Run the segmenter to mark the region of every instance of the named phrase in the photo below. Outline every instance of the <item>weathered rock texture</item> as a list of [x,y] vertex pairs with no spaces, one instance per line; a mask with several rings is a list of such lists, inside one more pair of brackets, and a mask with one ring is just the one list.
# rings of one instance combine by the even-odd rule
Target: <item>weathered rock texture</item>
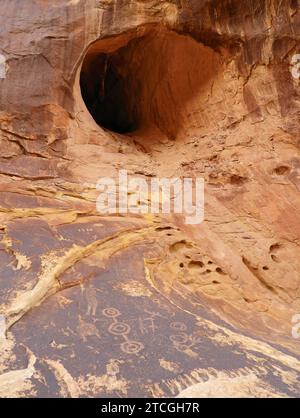
[[[0,259],[0,313],[5,316],[6,336],[0,339],[0,396],[241,396],[299,396],[300,343],[291,336],[291,318],[300,311],[300,178],[299,81],[292,77],[290,63],[293,55],[300,52],[300,17],[298,0],[25,0],[0,0],[0,52],[7,60],[7,76],[0,80]],[[116,177],[120,168],[139,176],[203,176],[206,180],[206,221],[200,226],[186,226],[180,216],[100,216],[96,209],[96,181],[103,176]]]

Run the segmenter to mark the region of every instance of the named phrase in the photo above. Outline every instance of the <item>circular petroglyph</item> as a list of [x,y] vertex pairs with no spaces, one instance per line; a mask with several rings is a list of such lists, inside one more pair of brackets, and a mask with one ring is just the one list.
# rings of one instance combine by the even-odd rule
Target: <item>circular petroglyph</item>
[[170,325],[170,326],[173,330],[180,331],[185,331],[187,330],[187,326],[184,323],[180,322],[172,322]]
[[127,335],[130,331],[131,329],[129,325],[125,323],[119,322],[118,323],[114,323],[109,326],[108,330],[111,334],[116,335]]
[[137,354],[142,350],[144,349],[144,345],[140,342],[134,341],[127,341],[121,344],[121,349],[124,353],[129,354]]
[[103,315],[110,318],[114,318],[119,316],[121,314],[117,309],[113,308],[107,308],[102,311]]
[[192,345],[193,344],[176,344],[176,349],[182,352],[184,352],[190,349],[191,349]]
[[188,341],[188,335],[184,333],[179,333],[181,334],[172,335],[170,336],[170,340],[175,344],[186,344]]

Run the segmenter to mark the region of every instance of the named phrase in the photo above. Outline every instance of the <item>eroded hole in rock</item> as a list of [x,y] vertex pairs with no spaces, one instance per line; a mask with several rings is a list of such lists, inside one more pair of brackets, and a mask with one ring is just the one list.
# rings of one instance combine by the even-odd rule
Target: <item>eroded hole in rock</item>
[[189,263],[189,268],[194,269],[202,269],[204,267],[204,263],[200,261],[194,261],[194,260]]
[[276,167],[273,171],[274,174],[279,176],[283,176],[289,174],[290,172],[290,167],[286,166],[280,166]]
[[247,180],[246,178],[238,175],[232,175],[230,178],[230,182],[233,186],[234,185],[240,186],[244,184]]
[[122,74],[121,69],[118,64],[118,54],[111,54],[101,53],[94,57],[87,56],[85,64],[82,71],[80,80],[82,96],[89,111],[98,125],[106,129],[123,134],[133,131],[138,127],[138,119],[135,106],[135,101],[132,96],[138,92],[130,91],[130,85],[133,81]]
[[187,36],[179,35],[166,29],[148,28],[140,35],[136,32],[98,41],[91,46],[86,55],[83,62],[80,77],[80,83],[82,96],[87,108],[99,126],[105,129],[122,134],[127,134],[152,128],[157,129],[170,139],[175,139],[180,129],[187,125],[188,120],[201,102],[204,106],[213,81],[220,67],[219,55],[211,49],[206,47]]

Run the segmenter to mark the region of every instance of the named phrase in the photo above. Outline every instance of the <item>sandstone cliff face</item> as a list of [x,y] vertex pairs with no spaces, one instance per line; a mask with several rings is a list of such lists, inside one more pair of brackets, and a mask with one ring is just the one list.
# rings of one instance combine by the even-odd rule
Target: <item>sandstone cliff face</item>
[[[292,317],[300,312],[300,201],[299,196],[300,184],[300,83],[291,73],[291,60],[300,50],[299,0],[52,0],[1,0],[0,52],[6,59],[6,77],[0,80],[0,270],[0,312],[5,320],[6,336],[0,334],[0,396],[178,396],[299,396],[299,342],[291,337]],[[205,222],[198,226],[186,226],[180,216],[100,216],[96,209],[96,182],[103,176],[117,178],[120,167],[142,177],[204,177],[206,181]]]

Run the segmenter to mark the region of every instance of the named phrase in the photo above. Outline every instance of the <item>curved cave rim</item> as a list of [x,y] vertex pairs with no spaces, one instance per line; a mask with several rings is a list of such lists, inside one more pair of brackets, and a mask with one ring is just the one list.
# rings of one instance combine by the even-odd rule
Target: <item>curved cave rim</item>
[[[165,100],[159,108],[153,109],[153,102],[146,103],[146,111],[141,110],[140,103],[145,101],[140,90],[144,89],[144,78],[139,74],[140,69],[133,68],[133,74],[136,78],[134,87],[128,85],[128,74],[119,78],[118,68],[114,78],[114,71],[110,69],[108,73],[111,77],[111,85],[116,79],[122,87],[114,97],[118,97],[118,105],[114,99],[107,105],[105,101],[112,91],[108,88],[109,94],[104,93],[104,103],[93,108],[93,100],[86,96],[88,89],[84,76],[92,78],[93,62],[99,59],[106,60],[113,62],[120,57],[126,58],[123,68],[132,67],[133,59],[126,57],[133,53],[143,55],[143,46],[157,48],[157,42],[169,44],[174,43],[173,49],[178,45],[185,45],[192,55],[199,57],[202,53],[208,57],[208,62],[212,57],[216,60],[209,76],[205,75],[206,66],[205,59],[201,64],[199,72],[203,72],[203,79],[199,81],[199,77],[193,73],[195,80],[192,76],[193,91],[188,94],[195,95],[210,78],[215,77],[222,68],[222,53],[196,39],[190,35],[186,35],[162,25],[141,26],[123,33],[95,40],[85,48],[77,74],[80,94],[84,110],[95,127],[103,132],[119,135],[125,137],[137,137],[150,135],[155,133],[168,140],[176,140],[178,132],[183,131],[183,127],[181,107],[190,99],[184,92],[182,97],[174,99],[175,107],[172,120],[167,114],[172,103]],[[150,67],[153,72],[158,71],[158,66],[170,57],[170,53],[161,48],[159,48]],[[174,52],[175,59],[179,59],[179,66],[182,72],[189,72],[189,68],[187,63],[182,66],[186,58],[178,58]],[[182,74],[176,75],[182,85]],[[103,77],[100,70],[96,78]],[[116,126],[114,113],[118,114]],[[163,66],[163,78],[166,78],[165,70]],[[105,78],[105,88],[109,84]],[[123,99],[119,101],[120,91]],[[152,95],[151,86],[149,86],[150,95]],[[150,56],[149,49],[148,51],[145,55]],[[135,96],[132,100],[132,90]],[[123,100],[124,105],[120,104]]]
[[[143,24],[142,24],[132,29],[127,30],[122,33],[107,35],[105,37],[96,39],[91,42],[85,47],[78,60],[77,68],[74,73],[75,81],[74,80],[75,91],[74,95],[77,103],[77,108],[79,108],[79,113],[83,113],[93,125],[95,129],[108,134],[128,137],[137,132],[138,132],[138,129],[123,134],[104,127],[98,124],[91,113],[82,95],[81,78],[82,69],[89,52],[97,45],[103,45],[99,52],[103,54],[117,52],[119,49],[124,48],[133,40],[149,36],[150,34],[154,35],[161,32],[179,34],[173,29],[168,27],[164,24],[160,22]],[[114,43],[115,40],[116,44],[120,41],[120,45],[116,45],[115,47],[108,51],[109,45],[107,47],[107,43]],[[187,35],[179,35],[183,37]]]

